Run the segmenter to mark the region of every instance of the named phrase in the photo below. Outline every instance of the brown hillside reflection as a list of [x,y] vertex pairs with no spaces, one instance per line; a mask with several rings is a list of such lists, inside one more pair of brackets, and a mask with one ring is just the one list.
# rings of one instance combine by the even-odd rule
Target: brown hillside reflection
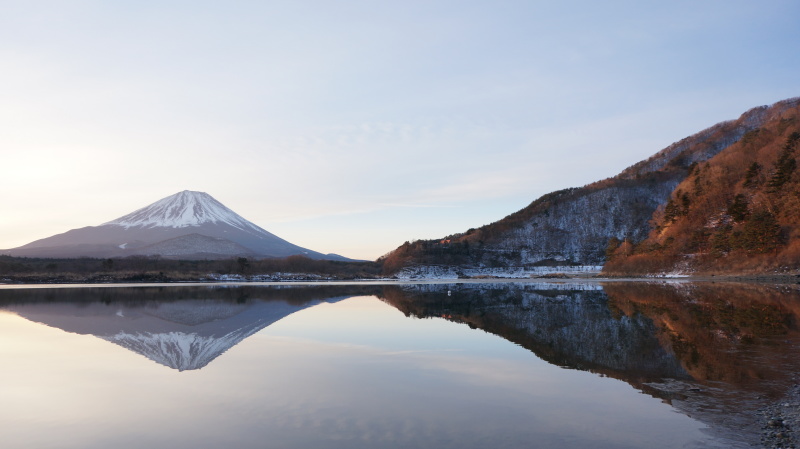
[[603,284],[561,284],[551,283],[426,285],[386,287],[383,299],[408,315],[423,318],[439,317],[498,335],[531,351],[544,360],[562,367],[584,370],[624,381],[643,392],[661,399],[683,413],[708,424],[712,433],[738,435],[744,440],[757,441],[762,424],[760,411],[781,397],[798,381],[794,373],[800,372],[800,357],[796,356],[800,341],[800,294],[796,287],[735,284],[617,282]]
[[677,357],[684,369],[696,380],[704,382],[720,381],[746,388],[754,388],[766,393],[781,393],[791,380],[790,375],[800,367],[800,360],[796,355],[796,343],[800,342],[798,326],[800,315],[800,294],[794,287],[739,284],[672,284],[608,283],[604,287],[609,299],[609,307],[617,314],[628,316],[646,315],[654,324],[656,337],[662,346]]
[[744,284],[615,282],[602,285],[566,284],[472,284],[388,286],[384,290],[383,299],[408,315],[424,318],[438,317],[468,325],[495,334],[529,349],[541,358],[559,366],[590,371],[624,380],[640,389],[644,383],[668,379],[690,380],[703,383],[719,382],[772,395],[782,393],[790,383],[792,373],[800,370],[800,362],[795,349],[800,342],[800,292],[796,287]]

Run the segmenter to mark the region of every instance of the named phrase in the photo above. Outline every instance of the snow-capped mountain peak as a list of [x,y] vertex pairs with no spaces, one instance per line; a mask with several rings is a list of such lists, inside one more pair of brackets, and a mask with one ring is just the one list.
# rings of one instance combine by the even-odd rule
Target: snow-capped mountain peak
[[222,204],[207,193],[185,190],[158,201],[124,216],[103,224],[103,226],[110,225],[115,225],[127,228],[134,227],[143,227],[147,228],[158,227],[181,228],[200,225],[208,223],[225,223],[240,229],[258,229],[257,227]]
[[186,190],[162,199],[126,215],[98,226],[88,226],[35,241],[23,246],[5,251],[9,254],[27,257],[117,257],[158,255],[169,258],[198,259],[243,257],[286,257],[294,255],[302,255],[315,259],[347,260],[340,256],[322,254],[293,244],[267,231],[237,214],[207,193]]

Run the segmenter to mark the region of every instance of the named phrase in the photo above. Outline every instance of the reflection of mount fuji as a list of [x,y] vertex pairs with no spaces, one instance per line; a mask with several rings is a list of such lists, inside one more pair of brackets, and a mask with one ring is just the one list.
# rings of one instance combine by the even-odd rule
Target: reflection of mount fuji
[[337,302],[352,295],[326,298],[322,299],[310,299],[299,301],[248,299],[236,301],[221,299],[191,299],[166,302],[153,300],[134,302],[38,302],[15,304],[3,307],[29,320],[74,333],[92,335],[138,353],[158,363],[180,371],[200,369],[241,341],[270,325],[293,313],[324,302]]
[[138,353],[158,363],[180,371],[200,369],[229,349],[260,330],[297,311],[318,304],[314,302],[299,306],[276,301],[241,304],[199,300],[190,300],[177,302],[156,304],[140,307],[98,303],[88,304],[34,304],[9,308],[22,317],[70,332],[82,334],[90,334]]

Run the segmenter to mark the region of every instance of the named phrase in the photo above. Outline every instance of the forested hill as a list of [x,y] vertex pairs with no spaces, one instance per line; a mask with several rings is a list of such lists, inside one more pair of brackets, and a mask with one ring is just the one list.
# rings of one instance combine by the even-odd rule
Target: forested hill
[[666,203],[675,188],[699,162],[706,161],[741,139],[745,134],[782,117],[785,112],[797,107],[800,99],[790,99],[772,105],[753,108],[735,120],[720,123],[673,144],[649,158],[630,167],[618,175],[583,187],[551,192],[534,201],[527,207],[491,224],[437,239],[407,242],[382,258],[386,272],[391,273],[408,266],[435,264],[468,267],[528,267],[544,265],[598,265],[604,263],[609,239],[640,241],[646,238],[650,230],[649,221],[658,207]]
[[800,107],[795,99],[793,105],[746,134],[737,142],[707,161],[693,166],[688,177],[677,186],[664,206],[656,211],[653,217],[653,228],[648,238],[640,242],[613,241],[608,249],[610,259],[604,269],[607,273],[632,274],[677,272],[688,273],[755,273],[794,270],[800,263],[800,176],[797,172],[797,157],[800,152]]

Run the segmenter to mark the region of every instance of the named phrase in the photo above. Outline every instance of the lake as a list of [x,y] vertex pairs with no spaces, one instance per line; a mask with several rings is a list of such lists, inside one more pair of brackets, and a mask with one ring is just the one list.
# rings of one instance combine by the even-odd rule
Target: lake
[[100,286],[41,287],[7,286],[0,287],[0,432],[3,448],[393,448],[740,448],[758,446],[761,431],[760,410],[780,399],[797,381],[800,295],[794,286],[698,283],[519,283],[294,285]]

